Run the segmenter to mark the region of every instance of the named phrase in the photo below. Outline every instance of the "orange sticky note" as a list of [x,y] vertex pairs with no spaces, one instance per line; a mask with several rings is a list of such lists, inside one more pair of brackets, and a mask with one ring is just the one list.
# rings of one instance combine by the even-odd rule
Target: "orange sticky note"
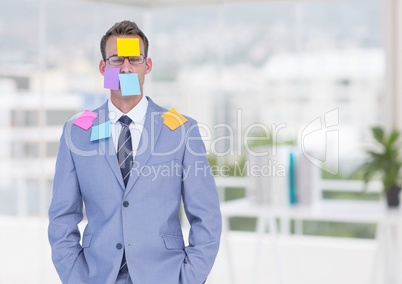
[[173,131],[174,130],[183,124],[187,122],[187,119],[176,111],[173,107],[172,109],[171,109],[162,115],[163,120],[164,118],[164,123],[167,127]]
[[118,56],[140,56],[140,45],[139,38],[117,38],[117,48]]

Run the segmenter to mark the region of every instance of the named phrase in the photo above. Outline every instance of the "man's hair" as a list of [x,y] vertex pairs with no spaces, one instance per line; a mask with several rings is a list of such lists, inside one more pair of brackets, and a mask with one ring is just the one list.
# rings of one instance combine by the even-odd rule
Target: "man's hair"
[[100,44],[100,48],[103,60],[106,60],[106,43],[110,36],[114,35],[118,36],[119,35],[134,35],[139,36],[142,40],[144,44],[144,56],[148,58],[148,51],[149,43],[147,38],[145,35],[139,28],[135,22],[133,22],[125,20],[126,21],[119,22],[113,25],[106,33],[102,38]]

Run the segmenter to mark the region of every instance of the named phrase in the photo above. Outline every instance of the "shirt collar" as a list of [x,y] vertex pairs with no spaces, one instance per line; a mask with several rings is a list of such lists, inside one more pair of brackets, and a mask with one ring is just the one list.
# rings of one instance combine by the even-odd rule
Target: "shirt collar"
[[[126,114],[134,123],[140,123],[144,119],[147,109],[148,105],[148,101],[145,96],[143,96],[139,103],[132,109]],[[108,101],[109,118],[111,123],[116,123],[121,116],[125,114],[119,110],[112,102],[110,98]]]

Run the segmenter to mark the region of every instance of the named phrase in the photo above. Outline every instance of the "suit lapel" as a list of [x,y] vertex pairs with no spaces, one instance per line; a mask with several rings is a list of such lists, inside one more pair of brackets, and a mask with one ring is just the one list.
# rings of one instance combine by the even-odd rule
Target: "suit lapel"
[[[116,177],[123,191],[125,188],[122,176],[119,165],[117,159],[116,152],[112,136],[110,138],[98,140],[99,146],[99,154],[104,155],[112,171]],[[109,120],[108,101],[98,109],[98,117],[94,121],[94,125],[98,125],[103,123]]]
[[138,148],[137,154],[134,159],[134,166],[132,166],[137,168],[132,171],[131,175],[128,182],[125,193],[125,197],[134,185],[138,178],[142,167],[145,165],[151,156],[154,150],[160,134],[163,124],[163,119],[161,116],[163,109],[158,106],[149,98],[148,99],[149,102],[146,116],[144,128],[142,132]]
[[99,143],[100,147],[100,153],[104,155],[109,165],[117,179],[122,189],[124,190],[125,188],[122,176],[119,165],[117,160],[116,151],[114,145],[114,143],[112,137],[105,139]]

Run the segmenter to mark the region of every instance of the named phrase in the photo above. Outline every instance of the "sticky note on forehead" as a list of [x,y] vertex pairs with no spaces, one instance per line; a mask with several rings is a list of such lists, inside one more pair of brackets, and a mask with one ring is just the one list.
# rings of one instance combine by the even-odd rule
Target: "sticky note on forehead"
[[117,38],[117,50],[118,56],[140,56],[140,43],[139,38]]

